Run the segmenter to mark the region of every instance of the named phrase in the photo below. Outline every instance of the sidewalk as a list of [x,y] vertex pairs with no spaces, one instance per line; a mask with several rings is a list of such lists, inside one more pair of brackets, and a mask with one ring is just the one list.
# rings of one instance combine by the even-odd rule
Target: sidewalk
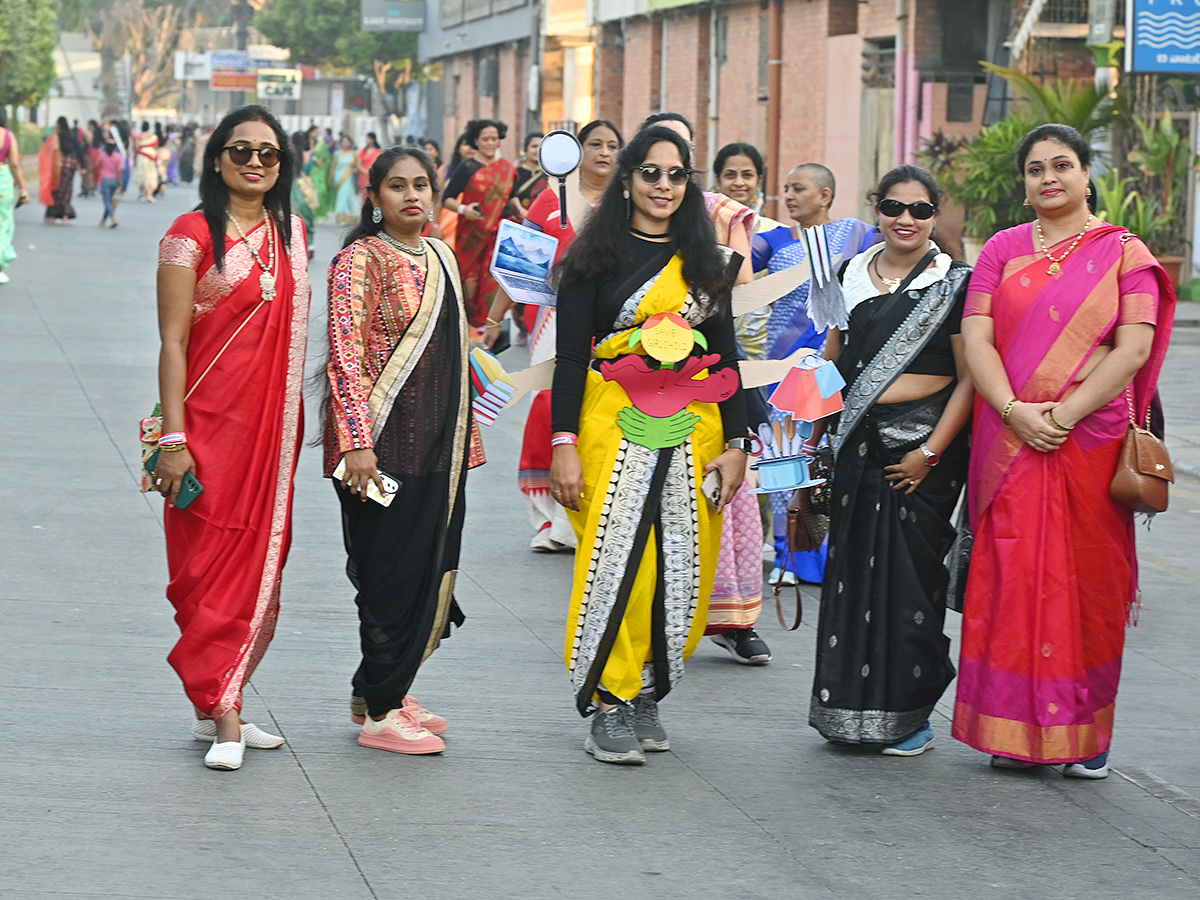
[[[195,197],[179,187],[160,205],[123,204],[119,230],[98,229],[100,202],[78,199],[79,225],[43,226],[39,205],[17,211],[17,259],[0,291],[0,833],[0,899],[181,900],[232,893],[269,898],[680,900],[843,900],[1056,898],[1190,900],[1200,894],[1200,630],[1195,601],[1200,575],[1200,484],[1181,477],[1169,512],[1139,534],[1145,604],[1140,627],[1129,633],[1111,777],[1102,783],[1068,781],[1055,771],[991,771],[985,757],[948,737],[953,687],[935,715],[936,750],[904,760],[828,745],[806,724],[817,604],[806,604],[806,626],[788,635],[765,612],[759,628],[776,656],[767,668],[739,667],[707,639],[688,665],[688,677],[662,707],[673,748],[636,769],[599,765],[582,751],[585,724],[575,713],[561,656],[572,559],[529,552],[531,530],[515,483],[523,410],[484,430],[489,465],[472,473],[458,598],[469,620],[426,664],[414,689],[424,704],[451,720],[444,757],[410,758],[359,748],[346,709],[358,633],[333,491],[320,479],[320,453],[306,447],[297,477],[293,548],[285,575],[279,631],[247,697],[246,719],[287,735],[284,749],[251,752],[239,773],[212,773],[188,735],[189,707],[165,656],[178,636],[166,600],[160,501],[136,492],[137,424],[156,399],[154,285],[157,239]],[[1173,349],[1163,386],[1173,453],[1200,458],[1200,343]],[[337,248],[337,231],[319,229],[310,360],[322,355],[325,263]],[[504,355],[518,369],[519,348]]]

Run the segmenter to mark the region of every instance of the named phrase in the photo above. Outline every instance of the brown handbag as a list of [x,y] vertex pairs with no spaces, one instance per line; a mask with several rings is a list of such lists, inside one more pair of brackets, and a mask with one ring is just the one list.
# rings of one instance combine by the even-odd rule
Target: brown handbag
[[1110,489],[1112,499],[1119,504],[1136,512],[1153,514],[1163,512],[1168,508],[1169,484],[1174,482],[1173,468],[1166,447],[1149,429],[1149,412],[1145,428],[1137,425],[1132,398],[1127,390],[1126,394],[1130,412],[1130,422],[1123,440],[1120,459]]

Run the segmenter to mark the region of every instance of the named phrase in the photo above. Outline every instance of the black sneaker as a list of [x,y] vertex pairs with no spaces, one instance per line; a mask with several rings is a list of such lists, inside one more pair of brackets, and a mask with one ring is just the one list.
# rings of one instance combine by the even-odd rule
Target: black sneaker
[[666,751],[670,749],[669,740],[660,722],[656,700],[648,695],[640,694],[633,700],[633,729],[643,751]]
[[633,728],[633,712],[629,707],[617,706],[609,710],[598,712],[593,718],[589,733],[585,741],[584,749],[601,762],[637,765],[644,763],[645,758]]
[[722,633],[711,636],[714,642],[728,651],[737,662],[748,665],[763,665],[770,661],[772,657],[768,647],[763,639],[757,635],[753,628],[747,628]]

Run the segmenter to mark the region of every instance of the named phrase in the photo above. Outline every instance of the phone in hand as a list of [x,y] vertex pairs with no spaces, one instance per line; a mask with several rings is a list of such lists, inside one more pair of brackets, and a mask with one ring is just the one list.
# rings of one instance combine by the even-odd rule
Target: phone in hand
[[[204,489],[202,485],[192,472],[188,471],[183,476],[175,501],[176,509],[186,509],[188,505],[195,500]],[[144,463],[144,468],[149,474],[154,475],[162,450],[157,448]]]
[[[401,486],[401,481],[383,472],[379,472],[380,479],[383,483],[385,489],[382,493],[374,480],[369,481],[366,493],[367,497],[385,507],[390,506]],[[332,474],[333,479],[341,481],[346,471],[346,464],[344,456]]]
[[708,503],[715,509],[719,509],[720,505],[722,484],[722,477],[719,469],[712,469],[705,477],[702,483],[701,491]]

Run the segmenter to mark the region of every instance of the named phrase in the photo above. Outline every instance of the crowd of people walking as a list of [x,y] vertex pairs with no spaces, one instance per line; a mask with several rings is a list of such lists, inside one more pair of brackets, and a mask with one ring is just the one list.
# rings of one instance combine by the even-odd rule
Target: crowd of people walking
[[[414,755],[442,753],[449,724],[412,695],[421,665],[465,618],[456,597],[468,472],[485,461],[471,406],[473,345],[496,346],[508,314],[525,319],[533,364],[556,360],[552,387],[532,399],[517,480],[530,508],[534,551],[576,553],[563,652],[589,753],[604,763],[635,764],[672,743],[659,711],[706,633],[741,664],[765,665],[772,653],[754,628],[762,603],[764,542],[774,550],[772,581],[822,585],[808,722],[831,744],[871,744],[886,756],[918,756],[934,746],[933,710],[958,674],[952,734],[1006,769],[1062,764],[1068,777],[1105,778],[1126,624],[1138,600],[1133,513],[1109,494],[1125,433],[1148,418],[1170,334],[1174,287],[1140,238],[1096,218],[1089,207],[1091,148],[1067,125],[1041,125],[1016,146],[1012,190],[1024,193],[1032,222],[996,234],[973,267],[942,250],[936,230],[945,196],[929,171],[905,164],[886,173],[868,196],[874,222],[832,217],[837,181],[821,162],[800,160],[783,178],[788,223],[759,215],[769,174],[756,147],[735,142],[716,153],[709,192],[697,167],[691,124],[675,112],[650,115],[627,144],[615,124],[598,119],[579,130],[583,161],[559,195],[536,168],[537,133],[525,137],[516,165],[500,156],[505,122],[471,121],[444,164],[438,145],[356,148],[347,136],[334,149],[317,128],[289,136],[263,106],[234,110],[212,132],[199,163],[201,207],[177,219],[159,245],[162,433],[152,485],[167,498],[168,596],[183,634],[169,657],[197,714],[192,737],[212,743],[204,761],[212,768],[240,768],[245,749],[285,742],[240,718],[242,692],[272,636],[291,531],[313,228],[331,212],[351,228],[328,269],[327,363],[321,380],[324,475],[334,481],[360,626],[361,661],[351,679],[350,712],[361,746]],[[740,374],[743,361],[785,358],[804,348],[833,362],[845,383],[840,414],[815,422],[805,453],[827,444],[833,458],[828,545],[802,556],[788,552],[788,495],[758,497],[745,479],[757,429],[784,419]],[[527,316],[498,289],[487,264],[504,217],[559,238],[555,304]],[[823,227],[838,285],[832,326],[815,310],[808,280],[758,310],[734,315],[738,286],[807,262],[800,228]],[[956,666],[944,627],[947,608],[963,612],[962,652]],[[112,163],[98,166],[100,191],[120,176]],[[71,134],[57,134],[56,155],[71,153]]]

